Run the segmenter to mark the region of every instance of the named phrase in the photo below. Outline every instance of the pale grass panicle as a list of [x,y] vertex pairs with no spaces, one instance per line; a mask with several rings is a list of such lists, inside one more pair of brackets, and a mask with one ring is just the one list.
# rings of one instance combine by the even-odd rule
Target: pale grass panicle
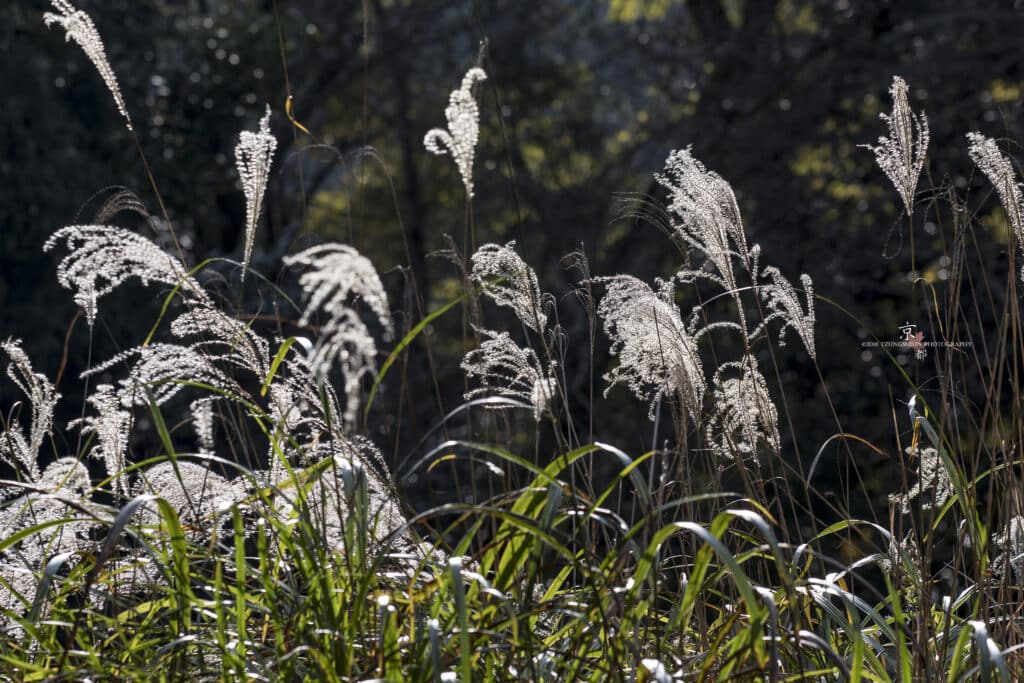
[[[65,501],[70,501],[98,516],[103,512],[89,501],[91,486],[88,470],[74,458],[64,457],[52,462],[34,483],[47,493],[27,493],[5,504],[0,510],[0,538],[8,539],[18,532],[41,526],[0,552],[0,620],[0,630],[14,636],[23,632],[19,624],[5,614],[4,609],[18,615],[27,612],[36,594],[40,573],[48,561],[67,553],[66,560],[74,565],[77,551],[91,551],[94,545],[89,535],[95,521]],[[61,524],[45,526],[57,522]]]
[[738,205],[732,188],[721,176],[707,169],[694,157],[689,149],[671,151],[661,173],[655,175],[656,180],[667,189],[669,196],[668,210],[672,227],[676,237],[689,247],[699,250],[714,264],[720,275],[723,288],[733,294],[737,286],[731,258],[737,257],[745,268],[749,257],[749,252]]
[[547,317],[543,309],[543,300],[536,273],[515,251],[515,240],[505,245],[487,244],[480,247],[471,258],[471,280],[482,288],[485,294],[500,306],[510,307],[525,326],[541,334],[547,325]]
[[80,46],[94,65],[113,97],[116,107],[125,120],[128,129],[133,131],[133,125],[118,83],[116,76],[107,59],[104,44],[91,18],[84,11],[76,9],[68,0],[50,0],[57,13],[47,12],[42,15],[46,27],[56,24],[64,28],[66,41],[74,41]]
[[618,358],[618,364],[604,375],[609,384],[605,394],[616,384],[624,384],[639,398],[650,401],[650,418],[654,418],[654,405],[660,397],[677,398],[694,419],[700,414],[706,389],[706,380],[692,331],[684,324],[674,303],[672,283],[662,283],[661,292],[656,292],[644,282],[627,275],[594,279],[606,285],[607,290],[598,307],[598,315],[604,322],[605,333],[612,342],[611,353]]
[[760,285],[758,291],[767,304],[769,311],[756,332],[765,328],[772,320],[781,320],[783,324],[779,332],[779,345],[784,347],[786,329],[792,329],[799,336],[812,360],[816,360],[814,291],[812,279],[806,274],[801,275],[801,283],[805,301],[801,303],[798,292],[777,268],[770,266],[764,269],[762,277],[769,282]]
[[451,154],[455,162],[469,198],[474,197],[473,168],[475,150],[479,136],[479,108],[473,93],[473,87],[477,82],[486,80],[487,76],[484,70],[477,66],[468,70],[463,79],[459,89],[452,91],[445,111],[448,129],[434,128],[427,132],[424,138],[424,144],[427,150],[438,155]]
[[[164,499],[179,512],[179,520],[190,528],[188,534],[197,540],[209,538],[215,520],[234,504],[245,497],[244,480],[230,481],[202,464],[181,459],[153,464],[140,472],[133,487],[134,495],[151,494]],[[159,524],[159,511],[155,503],[149,503],[135,516],[139,525],[152,527]]]
[[90,452],[91,457],[102,460],[108,476],[113,478],[115,492],[124,495],[128,494],[128,481],[124,473],[133,420],[132,412],[124,406],[116,388],[112,385],[103,383],[96,386],[88,401],[96,413],[71,422],[69,427],[80,426],[84,434],[94,434],[97,439]]
[[906,82],[898,76],[894,76],[889,92],[894,103],[890,113],[881,113],[880,117],[888,126],[888,136],[879,137],[877,145],[863,145],[874,153],[878,164],[892,182],[903,201],[907,215],[912,216],[916,187],[925,162],[929,138],[929,129],[927,119],[923,113],[914,113],[910,107],[908,96],[909,88]]
[[730,462],[736,455],[757,462],[758,445],[764,445],[773,455],[780,452],[780,438],[778,428],[778,411],[770,395],[767,384],[753,356],[745,355],[742,361],[725,363],[718,368],[713,379],[714,417],[707,425],[707,439],[722,462]]
[[[479,380],[480,386],[471,389],[465,393],[466,400],[489,396],[499,396],[525,401],[532,406],[534,419],[539,421],[549,407],[557,389],[557,385],[552,366],[546,372],[533,349],[519,347],[506,332],[499,332],[477,329],[478,333],[485,338],[478,348],[467,353],[461,365],[469,378]],[[498,404],[487,406],[493,410],[509,407]]]
[[904,449],[912,462],[916,459],[918,479],[907,492],[889,495],[890,502],[897,505],[903,514],[909,514],[912,510],[911,503],[916,499],[922,510],[939,509],[954,493],[953,485],[937,450],[931,447],[922,448],[914,446]]
[[[973,131],[967,135],[969,143],[969,153],[972,159],[996,190],[1007,219],[1016,238],[1019,247],[1024,255],[1024,198],[1021,187],[1011,162],[1000,150],[995,140]],[[1024,283],[1024,266],[1019,273]]]
[[17,419],[10,420],[7,431],[0,433],[0,460],[8,462],[31,480],[35,481],[40,477],[37,461],[46,436],[52,433],[54,410],[60,398],[55,387],[43,374],[35,372],[28,355],[24,351],[20,340],[9,339],[0,343],[0,347],[10,360],[6,372],[8,376],[28,399],[31,411],[29,431],[27,440]]
[[62,228],[49,237],[44,245],[44,251],[50,251],[63,241],[68,252],[59,263],[57,273],[58,282],[65,288],[74,292],[74,301],[83,308],[90,326],[95,322],[98,299],[114,290],[130,278],[138,278],[146,285],[153,282],[180,288],[180,292],[190,301],[212,306],[208,296],[184,268],[181,262],[144,237],[121,228],[102,225],[81,225]]
[[375,360],[377,352],[376,343],[368,328],[354,309],[344,309],[323,327],[313,352],[309,359],[313,374],[310,378],[315,384],[323,381],[332,366],[337,364],[343,377],[346,400],[343,418],[346,425],[354,425],[357,419],[364,378],[373,376],[376,367]]
[[317,341],[309,357],[310,369],[317,378],[325,378],[334,364],[339,363],[344,379],[347,399],[344,417],[347,424],[353,424],[356,418],[363,377],[373,374],[375,368],[376,342],[355,307],[358,301],[375,313],[387,339],[393,334],[388,298],[377,272],[371,262],[352,247],[336,244],[324,244],[284,258],[285,265],[306,267],[299,280],[308,300],[299,324],[307,325],[317,313],[324,313],[328,319],[321,324]]
[[305,271],[298,280],[309,300],[298,324],[306,325],[319,310],[331,317],[340,316],[345,310],[351,310],[352,302],[358,298],[375,313],[388,334],[392,331],[390,312],[387,295],[372,262],[350,246],[333,243],[315,246],[293,255],[284,258],[285,265],[305,267]]
[[195,306],[176,318],[171,325],[171,330],[174,335],[183,339],[194,339],[191,345],[192,349],[200,350],[209,358],[226,362],[254,374],[262,380],[268,374],[270,362],[269,356],[270,344],[248,325],[232,317],[215,307]]
[[150,397],[157,406],[162,405],[180,392],[187,382],[209,385],[218,390],[236,396],[244,396],[245,392],[236,382],[215,366],[209,358],[194,348],[175,344],[157,343],[128,350],[85,372],[82,376],[92,376],[135,358],[129,375],[120,382],[119,400],[122,406],[127,409],[134,405],[149,406]]
[[992,562],[997,571],[1004,573],[1011,569],[1014,578],[1018,584],[1024,584],[1024,516],[1015,515],[1007,521],[1000,532],[993,537],[993,542],[1001,553]]
[[246,215],[245,240],[241,279],[244,281],[251,257],[256,227],[260,216],[269,178],[273,155],[277,146],[277,140],[270,132],[269,124],[271,112],[268,104],[264,117],[260,121],[258,131],[241,131],[235,150],[236,168],[240,178],[246,201]]
[[205,455],[214,455],[214,438],[215,422],[214,403],[217,397],[206,397],[193,401],[190,405],[193,426],[196,433],[199,453]]

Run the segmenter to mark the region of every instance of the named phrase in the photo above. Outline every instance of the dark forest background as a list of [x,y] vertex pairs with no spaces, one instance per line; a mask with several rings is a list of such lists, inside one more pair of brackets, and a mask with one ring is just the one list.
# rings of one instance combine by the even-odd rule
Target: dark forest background
[[[99,28],[175,230],[194,264],[211,255],[240,259],[244,204],[232,152],[239,130],[254,128],[268,102],[279,147],[253,267],[287,289],[296,279],[283,272],[279,257],[315,239],[349,242],[372,259],[388,287],[401,329],[420,319],[412,282],[432,311],[461,293],[458,268],[436,252],[463,243],[466,211],[462,186],[451,160],[428,154],[421,145],[425,131],[442,123],[448,94],[479,59],[489,76],[480,93],[481,139],[477,150],[472,238],[477,243],[512,240],[558,300],[558,316],[568,338],[567,369],[576,418],[594,424],[594,437],[636,454],[652,446],[647,407],[620,389],[590,404],[589,376],[607,367],[607,344],[600,336],[591,360],[587,319],[560,258],[583,245],[595,275],[628,272],[648,281],[674,273],[680,257],[655,226],[622,217],[624,193],[658,193],[652,177],[672,149],[692,146],[695,156],[733,184],[750,240],[793,281],[806,271],[825,300],[818,303],[818,359],[842,425],[834,420],[807,354],[791,343],[772,391],[785,396],[791,423],[782,425],[784,448],[804,470],[827,437],[843,429],[894,452],[909,390],[888,357],[861,349],[862,339],[897,339],[904,321],[918,324],[928,339],[937,338],[913,278],[921,275],[941,293],[949,266],[942,237],[952,214],[990,236],[972,264],[1001,279],[1007,268],[1005,224],[986,190],[967,157],[964,133],[975,129],[996,138],[1020,139],[1024,10],[1007,1],[688,0],[486,0],[449,2],[301,0],[215,2],[142,0],[80,0]],[[16,0],[0,9],[0,305],[0,337],[20,337],[38,369],[61,380],[63,421],[82,411],[81,370],[141,341],[154,322],[166,291],[136,289],[106,303],[92,335],[55,279],[56,256],[42,253],[44,239],[63,225],[91,222],[117,185],[130,188],[159,216],[146,171],[104,85],[78,47],[43,26],[44,0]],[[461,321],[457,312],[437,323],[430,337],[433,371],[419,344],[406,365],[395,371],[366,428],[395,467],[410,455],[418,439],[463,400]],[[908,80],[913,107],[926,110],[933,137],[913,223],[865,145],[886,132],[877,114],[890,108],[887,90],[894,74]],[[844,454],[828,457],[817,485],[845,490],[844,477],[859,476],[865,501],[891,490],[891,465],[865,448],[855,476]],[[247,290],[241,311],[290,335],[292,314],[263,287]],[[937,386],[930,360],[899,353],[897,360],[925,390]],[[121,214],[119,219],[164,240],[167,227]],[[231,271],[217,263],[204,274],[213,287]],[[11,384],[0,383],[0,406],[18,400]],[[289,91],[293,115],[314,137],[293,127],[284,112]],[[966,213],[950,213],[950,191],[966,202]],[[533,430],[528,415],[508,428]],[[994,310],[1002,310],[1002,291],[992,291]],[[695,302],[680,292],[684,312]]]

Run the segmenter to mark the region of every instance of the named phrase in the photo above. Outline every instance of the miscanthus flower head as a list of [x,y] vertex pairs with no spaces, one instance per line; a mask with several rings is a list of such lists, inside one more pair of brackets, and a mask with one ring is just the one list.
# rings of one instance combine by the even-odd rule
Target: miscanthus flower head
[[[468,377],[479,381],[481,385],[466,392],[465,397],[468,401],[483,396],[500,396],[523,400],[532,406],[535,420],[540,420],[555,395],[557,384],[551,368],[546,372],[533,349],[519,347],[506,332],[500,333],[488,330],[478,330],[485,339],[478,348],[467,353],[461,364]],[[496,405],[491,408],[502,408],[506,406]]]
[[0,461],[6,461],[34,482],[40,476],[37,459],[47,434],[52,433],[54,409],[60,397],[54,385],[42,374],[35,371],[19,340],[8,339],[0,344],[0,348],[10,360],[6,373],[28,400],[32,412],[27,440],[17,419],[12,419],[8,422],[6,431],[0,431]]
[[929,139],[929,131],[927,119],[923,113],[917,114],[912,111],[909,104],[907,82],[895,75],[889,91],[893,101],[891,113],[881,113],[880,118],[888,125],[889,135],[880,137],[877,145],[863,145],[874,153],[879,166],[887,175],[901,196],[908,216],[912,215],[914,196],[918,180],[924,165]]
[[56,24],[64,28],[66,41],[73,41],[79,45],[96,68],[112,95],[116,106],[121,115],[125,118],[128,129],[133,131],[133,125],[118,84],[116,76],[108,61],[103,42],[91,18],[84,11],[76,9],[68,0],[50,0],[57,13],[47,12],[42,15],[46,27]]
[[638,397],[650,401],[652,420],[654,403],[662,396],[677,397],[694,419],[699,414],[706,389],[706,382],[693,335],[681,319],[677,306],[673,303],[671,283],[665,283],[661,292],[655,292],[645,283],[631,276],[620,275],[596,280],[607,284],[607,290],[598,307],[599,317],[603,319],[605,332],[612,343],[611,353],[618,357],[618,365],[604,375],[609,384],[606,394],[615,384],[624,384]]
[[[1019,246],[1024,254],[1024,197],[1017,176],[1009,159],[1001,153],[995,141],[976,132],[967,134],[969,145],[969,153],[972,159],[996,189],[1008,221],[1016,237]],[[1022,282],[1024,282],[1024,267],[1021,271]]]
[[724,363],[715,373],[714,386],[715,418],[707,426],[708,440],[722,461],[731,461],[737,456],[745,458],[755,458],[759,444],[764,446],[774,453],[779,453],[780,439],[778,429],[778,413],[769,393],[766,381],[758,368],[756,360],[748,354],[739,362]]
[[53,250],[60,241],[66,245],[68,253],[59,263],[57,273],[59,283],[65,288],[74,291],[73,300],[83,308],[90,326],[95,322],[99,298],[111,292],[133,277],[137,277],[145,284],[152,282],[178,287],[181,294],[190,300],[211,305],[208,296],[177,259],[146,238],[125,229],[103,225],[79,225],[62,228],[49,237],[44,245],[44,251]]
[[424,144],[427,150],[438,155],[451,154],[457,166],[468,196],[473,198],[473,165],[475,150],[479,136],[479,109],[472,90],[476,82],[486,80],[487,76],[484,70],[475,66],[467,72],[462,81],[460,88],[451,92],[448,106],[445,111],[448,129],[434,128],[427,132],[424,138]]
[[471,258],[472,263],[471,278],[497,305],[512,308],[523,324],[538,333],[543,331],[547,323],[547,317],[543,310],[543,303],[536,273],[515,251],[515,240],[505,245],[487,244],[480,247]]
[[953,485],[936,449],[930,447],[922,449],[918,447],[907,447],[906,452],[912,458],[917,458],[919,479],[905,494],[893,494],[888,497],[891,503],[898,504],[902,513],[907,514],[911,513],[911,502],[918,498],[921,509],[932,509],[941,507],[954,493]]
[[250,259],[256,227],[262,208],[262,204],[268,182],[273,155],[277,145],[276,138],[270,134],[269,124],[271,112],[269,104],[256,132],[242,131],[235,149],[236,166],[242,185],[246,201],[246,222],[242,277],[243,282]]

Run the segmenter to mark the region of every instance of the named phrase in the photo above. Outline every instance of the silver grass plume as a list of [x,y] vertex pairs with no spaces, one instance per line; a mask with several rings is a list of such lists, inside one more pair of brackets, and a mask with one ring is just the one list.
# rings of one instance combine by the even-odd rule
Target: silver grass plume
[[604,329],[612,344],[611,353],[618,357],[618,365],[604,375],[609,384],[605,394],[616,384],[624,384],[638,397],[650,401],[652,420],[654,403],[663,396],[676,396],[695,420],[700,412],[706,387],[706,383],[693,335],[681,319],[673,299],[671,283],[664,283],[661,292],[656,293],[645,283],[627,274],[595,280],[607,284],[607,290],[598,307],[598,314],[604,321]]
[[191,347],[162,343],[131,349],[116,355],[107,361],[84,372],[83,377],[94,375],[136,357],[128,378],[121,380],[120,403],[125,409],[135,405],[147,405],[150,394],[157,405],[161,405],[179,393],[185,381],[209,385],[219,390],[241,396],[245,395],[244,390],[212,363],[210,359]]
[[[364,465],[382,459],[375,447],[366,439],[352,440],[322,440],[311,446],[306,455],[308,461],[314,464],[330,459],[331,465],[321,473],[305,495],[312,523],[318,529],[325,544],[334,551],[346,550],[346,530],[357,510],[363,515],[375,541],[382,542],[404,532],[406,521],[388,483]],[[294,508],[295,497],[293,489],[283,488],[283,494],[277,498],[275,506],[284,517],[297,513]],[[408,545],[409,538],[400,538],[399,549]],[[361,506],[360,494],[366,492],[365,507]]]
[[[905,494],[893,494],[889,495],[889,501],[899,505],[902,513],[908,514],[912,511],[909,503],[916,498],[920,498],[920,508],[926,510],[940,508],[954,493],[953,485],[937,451],[933,448],[908,447],[905,452],[912,458],[917,458],[919,479]],[[923,495],[928,490],[933,491],[931,496]]]
[[996,547],[1001,551],[1000,555],[993,560],[993,564],[997,571],[1004,572],[1008,569],[1012,570],[1014,577],[1018,583],[1024,583],[1024,516],[1017,515],[1010,518],[1000,533],[994,536],[993,540]]
[[54,409],[60,397],[54,385],[42,374],[35,371],[19,340],[9,339],[0,344],[1,348],[10,360],[6,372],[8,376],[25,395],[31,405],[31,420],[27,441],[22,433],[17,421],[13,421],[8,431],[0,433],[0,461],[4,461],[21,470],[34,482],[40,476],[37,459],[47,434],[52,433]]
[[[141,471],[133,492],[137,495],[146,493],[160,496],[178,510],[181,522],[191,528],[189,534],[194,538],[208,538],[216,517],[233,504],[244,498],[244,480],[230,481],[200,464],[180,459],[176,462],[160,462]],[[155,504],[149,504],[137,515],[138,524],[145,526],[155,526],[159,524],[159,513]]]
[[124,118],[128,129],[133,131],[133,125],[120,89],[116,76],[107,59],[103,42],[92,20],[84,11],[76,9],[68,0],[49,0],[58,13],[47,12],[42,15],[47,28],[54,24],[60,25],[65,31],[65,41],[73,41],[79,45],[96,68],[112,95],[117,109]]
[[196,432],[200,454],[214,455],[214,415],[213,404],[216,399],[215,397],[207,397],[193,401],[190,405],[193,425]]
[[[764,444],[773,454],[778,454],[780,449],[780,438],[778,430],[778,412],[768,390],[767,384],[753,357],[747,354],[742,361],[726,363],[719,367],[714,376],[714,388],[715,416],[707,428],[707,438],[715,452],[723,462],[732,462],[737,457],[756,460],[758,444]],[[739,376],[727,376],[737,370]]]
[[[969,153],[972,159],[996,189],[1010,225],[1017,239],[1019,246],[1024,254],[1024,197],[1022,197],[1022,189],[1009,159],[1001,153],[995,141],[976,132],[967,134],[969,145]],[[1024,268],[1021,269],[1021,277],[1024,282]]]
[[352,247],[335,244],[327,244],[314,247],[283,259],[287,266],[305,266],[306,270],[300,277],[299,282],[308,298],[307,306],[298,324],[305,325],[319,312],[325,313],[329,320],[321,326],[320,335],[310,357],[311,370],[318,377],[325,377],[335,361],[339,362],[345,379],[347,399],[345,418],[350,424],[356,418],[361,378],[373,372],[376,344],[354,307],[356,301],[361,301],[375,313],[387,336],[393,332],[387,295],[372,263]]
[[[718,277],[701,270],[682,272],[683,281],[701,277],[708,278],[720,284],[729,294],[738,299],[739,295],[732,260],[736,256],[745,268],[750,258],[739,209],[731,186],[719,175],[706,169],[701,162],[695,159],[689,149],[672,151],[666,161],[663,172],[655,175],[656,180],[669,191],[669,220],[674,236],[684,244],[703,253],[718,270]],[[740,306],[739,311],[742,319],[744,309]]]
[[673,226],[686,243],[706,253],[717,265],[721,257],[729,255],[736,256],[745,261],[748,250],[745,234],[737,202],[730,184],[715,172],[707,170],[701,162],[694,158],[691,151],[687,149],[672,151],[666,161],[663,172],[654,175],[656,180],[668,190],[670,202],[668,208]]
[[[464,397],[469,400],[484,396],[498,396],[519,399],[532,405],[534,419],[539,421],[550,404],[557,390],[557,384],[551,368],[545,372],[535,352],[528,348],[524,349],[515,344],[507,332],[498,333],[490,330],[477,330],[485,339],[478,348],[467,353],[460,365],[469,378],[478,378],[481,385],[466,392]],[[508,406],[490,406],[499,409]]]
[[93,416],[88,416],[72,422],[69,426],[80,426],[84,433],[95,434],[97,442],[90,454],[93,458],[102,459],[108,476],[114,479],[115,492],[127,496],[129,489],[125,475],[126,459],[133,422],[132,413],[124,407],[114,386],[107,384],[99,384],[87,401],[97,413]]
[[269,372],[269,345],[266,339],[254,332],[250,326],[226,314],[216,307],[196,306],[178,317],[171,324],[171,332],[179,338],[194,337],[198,339],[192,344],[192,348],[203,351],[208,357],[228,362],[256,375],[262,380]]
[[146,285],[153,282],[180,287],[182,294],[194,301],[208,302],[208,297],[197,282],[189,275],[179,260],[164,251],[150,240],[124,229],[99,224],[63,227],[48,238],[44,245],[44,251],[51,251],[61,240],[67,245],[68,253],[58,264],[57,279],[64,288],[74,291],[74,301],[83,308],[90,326],[95,322],[98,298],[111,292],[131,277],[137,277]]
[[929,139],[928,123],[924,113],[916,114],[911,110],[908,99],[908,85],[901,77],[894,76],[889,91],[893,101],[892,113],[881,113],[880,118],[888,125],[889,137],[879,137],[877,145],[863,145],[874,153],[877,163],[889,178],[902,198],[908,216],[912,215],[913,206],[917,183],[924,165]]
[[75,552],[93,549],[90,532],[94,525],[90,519],[82,519],[82,512],[71,507],[66,501],[73,501],[82,507],[93,508],[87,497],[91,484],[88,472],[84,465],[72,457],[62,457],[50,464],[34,483],[49,493],[30,493],[15,499],[0,509],[0,538],[9,539],[17,533],[33,527],[45,526],[26,535],[0,553],[0,581],[4,588],[0,593],[0,630],[13,635],[21,632],[21,627],[4,612],[23,614],[32,603],[39,581],[39,574],[50,559],[66,554],[73,566]]
[[424,144],[427,150],[438,155],[451,154],[457,166],[469,199],[473,197],[473,162],[479,135],[479,109],[472,91],[475,82],[486,80],[487,76],[484,70],[475,66],[467,72],[462,81],[460,88],[450,93],[449,104],[445,111],[448,129],[434,128],[427,132],[424,138]]
[[816,358],[814,327],[815,321],[813,282],[807,274],[800,275],[805,297],[805,305],[801,304],[796,290],[777,268],[770,266],[764,269],[763,277],[771,279],[770,283],[759,286],[759,292],[766,302],[770,311],[758,329],[763,329],[771,320],[780,319],[784,322],[779,334],[779,345],[784,346],[786,329],[791,328],[798,334],[812,360]]
[[240,178],[246,201],[246,223],[244,252],[241,279],[244,281],[252,251],[256,227],[261,213],[263,200],[267,187],[272,160],[277,144],[276,138],[270,133],[269,125],[271,112],[268,104],[265,115],[260,121],[257,132],[241,131],[235,150],[236,168]]
[[515,240],[505,245],[487,244],[480,247],[471,258],[471,279],[498,305],[512,308],[523,324],[536,332],[542,333],[547,323],[547,317],[543,311],[542,298],[536,273],[515,251]]
[[390,311],[387,296],[376,270],[370,261],[351,246],[336,244],[326,244],[313,247],[297,254],[284,257],[284,263],[289,266],[304,266],[308,269],[300,278],[299,282],[309,299],[299,324],[304,326],[319,310],[333,317],[351,308],[350,302],[354,299],[362,300],[376,314],[382,326],[390,333],[391,329]]

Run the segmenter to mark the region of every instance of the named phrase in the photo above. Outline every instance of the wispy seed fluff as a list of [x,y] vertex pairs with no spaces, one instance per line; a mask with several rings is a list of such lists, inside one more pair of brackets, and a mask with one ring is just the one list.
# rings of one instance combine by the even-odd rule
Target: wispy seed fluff
[[604,321],[604,329],[612,344],[611,352],[618,357],[618,365],[604,375],[609,384],[605,394],[616,384],[624,384],[638,397],[650,401],[652,420],[654,403],[664,395],[677,397],[695,420],[699,414],[706,389],[706,383],[694,339],[682,320],[672,298],[671,283],[664,284],[662,292],[656,293],[645,283],[631,276],[619,275],[596,280],[607,284],[607,291],[599,305],[598,314]]
[[708,441],[722,460],[728,462],[738,457],[756,459],[758,445],[762,444],[775,454],[780,450],[777,409],[769,393],[766,381],[758,368],[756,360],[747,354],[741,362],[724,363],[715,373],[714,384],[715,419],[707,426]]
[[666,161],[664,171],[655,175],[656,180],[669,191],[669,211],[673,230],[684,243],[703,252],[715,265],[724,281],[722,286],[731,293],[737,288],[731,260],[734,255],[745,264],[748,254],[746,238],[736,198],[729,183],[716,173],[708,170],[692,154],[689,149],[673,151]]
[[487,244],[480,247],[471,258],[472,264],[471,277],[497,305],[512,308],[524,325],[539,333],[543,331],[547,322],[546,315],[543,311],[541,294],[536,273],[515,251],[515,241],[511,241],[507,245]]
[[90,326],[94,323],[97,311],[97,302],[100,297],[111,292],[132,277],[138,277],[145,285],[154,282],[180,288],[181,293],[191,300],[208,302],[208,297],[199,285],[187,272],[180,261],[146,238],[124,229],[102,225],[67,226],[51,235],[44,245],[44,251],[53,250],[61,240],[67,245],[68,254],[59,263],[57,273],[58,281],[64,288],[74,291],[74,301],[83,308]]
[[473,165],[475,150],[479,135],[479,108],[473,95],[472,88],[476,82],[486,80],[487,76],[483,69],[476,67],[469,70],[464,77],[460,88],[451,92],[448,106],[445,111],[449,130],[434,128],[427,132],[424,138],[424,144],[427,150],[438,155],[450,153],[455,161],[459,171],[468,196],[473,198]]
[[764,269],[762,276],[771,282],[761,285],[759,291],[771,311],[762,322],[762,327],[772,320],[780,319],[784,322],[779,333],[779,346],[785,345],[784,335],[787,328],[791,328],[797,332],[811,358],[816,359],[815,337],[814,333],[815,317],[813,283],[807,274],[800,275],[805,298],[805,306],[801,304],[797,291],[778,269],[770,266]]
[[[538,422],[551,403],[557,389],[557,383],[550,371],[545,372],[533,349],[524,349],[515,344],[507,332],[498,333],[490,330],[478,330],[482,336],[488,337],[478,348],[467,353],[460,365],[469,377],[478,379],[482,385],[465,393],[465,399],[470,400],[483,396],[500,396],[522,400],[532,405],[534,418]],[[500,409],[506,406],[492,406]]]
[[874,153],[878,164],[894,185],[903,200],[907,215],[911,216],[917,183],[924,164],[929,140],[929,127],[924,113],[916,114],[910,109],[907,82],[895,75],[889,91],[893,101],[891,114],[881,113],[880,118],[888,125],[889,137],[879,137],[877,145],[863,145]]
[[9,378],[15,383],[28,399],[31,409],[31,423],[27,441],[16,419],[8,419],[6,431],[0,430],[0,461],[5,461],[19,469],[33,481],[39,478],[37,459],[47,434],[52,433],[54,409],[60,397],[54,385],[42,374],[35,371],[19,340],[9,339],[0,344],[0,348],[11,361],[6,371]]
[[65,37],[66,41],[74,41],[81,47],[96,68],[113,96],[117,109],[125,119],[129,130],[133,130],[133,125],[115,75],[107,59],[103,42],[91,18],[83,10],[78,10],[67,0],[51,0],[52,6],[57,10],[58,14],[47,12],[43,14],[44,23],[48,28],[53,24],[59,24],[66,32]]
[[335,361],[340,364],[345,380],[347,402],[345,419],[349,424],[355,419],[362,377],[373,372],[376,344],[355,308],[357,300],[375,313],[387,336],[393,331],[387,296],[377,272],[369,260],[352,247],[335,243],[316,246],[284,259],[285,265],[306,267],[299,281],[309,301],[299,323],[304,326],[318,313],[327,314],[328,320],[321,325],[319,338],[309,360],[312,371],[319,377],[326,376]]
[[[915,448],[908,447],[905,452],[912,458],[917,457],[919,480],[904,494],[890,494],[889,499],[891,503],[898,504],[902,513],[908,514],[912,511],[911,502],[916,498],[920,499],[920,508],[926,510],[939,508],[954,494],[953,485],[938,453],[934,448]],[[928,490],[932,491],[931,495],[925,495]]]
[[246,200],[246,225],[243,264],[241,279],[244,281],[251,255],[256,227],[261,213],[263,199],[266,191],[273,157],[277,144],[276,138],[270,134],[269,124],[271,112],[269,104],[256,132],[242,131],[235,149],[236,168],[239,175]]
[[[969,145],[969,153],[972,159],[996,189],[1010,225],[1017,239],[1019,246],[1024,254],[1024,197],[1022,197],[1022,189],[1009,159],[1001,153],[995,141],[977,132],[967,134]],[[1021,269],[1021,277],[1024,282],[1024,268]]]

